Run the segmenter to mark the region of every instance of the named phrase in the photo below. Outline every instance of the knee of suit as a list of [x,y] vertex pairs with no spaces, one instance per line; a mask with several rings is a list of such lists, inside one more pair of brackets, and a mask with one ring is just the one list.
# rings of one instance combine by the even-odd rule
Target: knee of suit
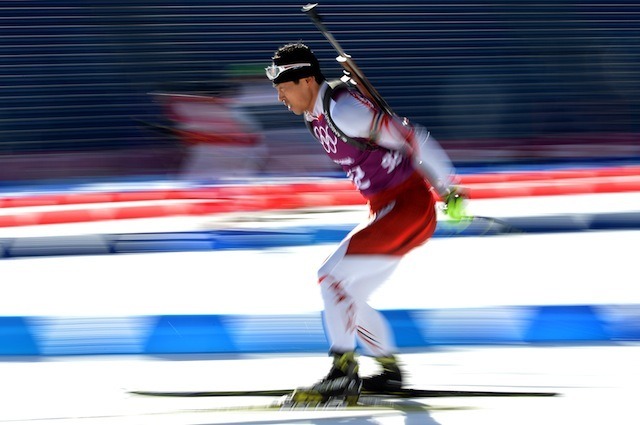
[[336,303],[351,298],[351,297],[343,282],[336,279],[333,276],[329,275],[319,279],[320,287],[322,296],[326,303],[328,301]]

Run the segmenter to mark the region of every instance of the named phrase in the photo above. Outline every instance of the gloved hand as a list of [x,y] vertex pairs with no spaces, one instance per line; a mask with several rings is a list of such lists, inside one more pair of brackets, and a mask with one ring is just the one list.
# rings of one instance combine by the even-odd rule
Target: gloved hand
[[444,202],[443,213],[449,216],[450,219],[454,221],[459,221],[471,218],[466,211],[466,207],[468,196],[465,190],[458,186],[453,186],[449,188],[449,192],[443,199]]

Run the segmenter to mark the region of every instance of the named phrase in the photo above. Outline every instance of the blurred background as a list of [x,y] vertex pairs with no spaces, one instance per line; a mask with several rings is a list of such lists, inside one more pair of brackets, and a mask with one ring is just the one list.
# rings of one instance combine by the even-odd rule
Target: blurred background
[[[123,389],[243,389],[260,375],[266,388],[306,385],[325,371],[326,347],[315,269],[352,228],[367,218],[367,206],[337,165],[329,160],[300,120],[281,104],[263,72],[278,46],[300,40],[314,49],[328,79],[342,75],[334,50],[302,12],[300,1],[192,0],[4,0],[0,2],[0,363],[3,373],[1,420],[104,418],[153,408],[125,395]],[[427,127],[448,151],[470,192],[469,212],[480,219],[452,224],[441,215],[433,240],[412,252],[370,302],[389,318],[415,386],[494,385],[561,389],[571,395],[543,408],[517,409],[520,420],[564,405],[574,424],[576,411],[588,416],[583,423],[610,423],[611,404],[637,394],[640,297],[636,250],[640,240],[640,4],[635,0],[494,0],[403,1],[325,0],[318,8],[327,26],[397,113]],[[611,392],[584,401],[582,389],[608,388]],[[159,400],[156,411],[174,408]],[[193,363],[169,360],[202,358]],[[295,363],[294,373],[280,372]]]
[[[333,49],[300,10],[301,2],[217,1],[112,0],[8,1],[0,3],[0,179],[3,185],[85,179],[104,181],[154,177],[198,179],[254,175],[322,175],[338,171],[321,153],[297,118],[280,105],[263,72],[277,46],[300,40],[312,46],[329,78],[341,75]],[[640,43],[639,8],[635,1],[495,1],[455,0],[440,2],[407,1],[398,6],[384,1],[323,1],[319,9],[331,31],[398,113],[426,126],[449,151],[458,166],[494,166],[597,161],[636,162],[640,156]]]
[[[264,254],[245,252],[336,243],[366,215],[366,207],[336,164],[327,158],[297,117],[280,104],[264,70],[278,46],[300,40],[314,48],[329,79],[341,76],[335,51],[303,13],[299,1],[285,0],[273,3],[246,0],[224,1],[107,0],[13,1],[0,2],[0,257],[8,280],[39,280],[45,265],[25,267],[20,258],[138,253],[244,250],[244,257],[217,267],[257,261]],[[440,222],[435,237],[520,233],[605,232],[613,241],[637,239],[640,215],[640,6],[634,1],[498,1],[454,0],[442,2],[405,1],[401,4],[357,0],[322,2],[318,9],[328,27],[397,112],[427,126],[450,154],[470,192],[472,214],[504,218],[501,222],[482,220],[459,227]],[[30,307],[34,290],[10,291],[0,314],[18,317],[37,315],[69,316],[73,310],[81,316],[101,310],[90,298],[82,300],[87,309]],[[187,259],[183,258],[171,269],[159,274],[157,266],[111,275],[119,266],[106,267],[100,275],[108,287],[140,280],[180,281]],[[216,306],[206,295],[204,304],[194,308],[191,296],[177,313],[216,314],[242,302]],[[165,314],[175,310],[171,303],[166,309],[136,305],[117,314]],[[70,286],[86,280],[84,269],[78,266],[65,278]],[[302,275],[313,281],[314,262],[291,276],[293,289]],[[509,256],[520,240],[516,238],[496,249],[494,256]],[[599,269],[583,275],[598,289],[606,275]],[[530,297],[516,303],[543,305],[560,301]],[[478,257],[475,247],[468,252],[481,269],[493,259]],[[207,293],[208,279],[199,278],[192,294]],[[322,308],[314,302],[288,312],[308,313]],[[634,291],[620,290],[629,297],[606,298],[610,302],[632,302]],[[510,270],[489,279],[509,285]],[[532,265],[513,259],[511,268],[529,270]],[[88,320],[89,331],[73,341],[83,341],[100,320]],[[457,241],[445,257],[471,245]],[[253,276],[246,276],[247,294],[256,290]],[[428,299],[411,308],[439,307]],[[122,289],[115,300],[124,300],[132,289]],[[288,310],[283,305],[268,312],[276,315]],[[595,296],[581,300],[588,305],[603,298]],[[406,302],[389,306],[390,310],[408,308]],[[107,256],[96,261],[127,262]],[[612,248],[598,258],[614,258]],[[574,304],[581,297],[559,297]],[[507,297],[501,305],[513,305],[517,301]],[[532,280],[537,282],[550,279],[544,274]],[[40,330],[43,321],[29,322]],[[203,268],[191,263],[189,271]]]

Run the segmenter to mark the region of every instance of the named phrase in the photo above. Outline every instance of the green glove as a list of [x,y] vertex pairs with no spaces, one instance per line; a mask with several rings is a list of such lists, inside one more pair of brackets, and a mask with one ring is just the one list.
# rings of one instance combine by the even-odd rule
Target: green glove
[[467,197],[463,190],[458,187],[452,187],[444,199],[444,204],[443,213],[449,216],[452,221],[459,221],[471,218],[467,213],[466,209]]

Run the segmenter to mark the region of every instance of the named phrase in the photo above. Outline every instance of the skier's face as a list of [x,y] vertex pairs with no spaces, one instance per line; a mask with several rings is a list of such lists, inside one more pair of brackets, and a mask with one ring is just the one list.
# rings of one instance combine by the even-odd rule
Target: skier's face
[[274,86],[276,88],[278,95],[278,100],[282,102],[290,111],[297,115],[301,115],[306,111],[312,112],[313,108],[318,90],[317,91],[318,86],[313,77],[307,77],[296,81],[283,82]]

